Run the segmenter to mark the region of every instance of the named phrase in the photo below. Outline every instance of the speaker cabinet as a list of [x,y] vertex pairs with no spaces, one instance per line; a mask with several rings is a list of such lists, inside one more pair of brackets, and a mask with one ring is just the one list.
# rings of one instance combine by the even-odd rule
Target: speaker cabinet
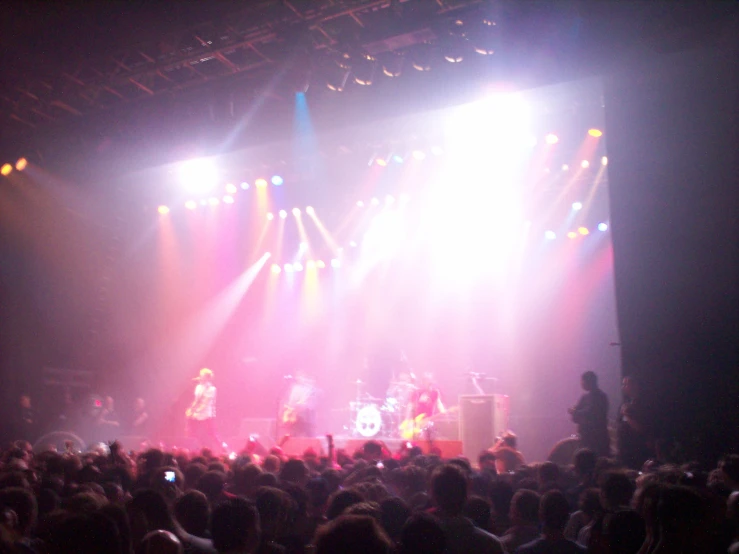
[[460,430],[460,437],[463,447],[463,454],[476,464],[479,454],[493,446],[496,436],[508,429],[509,397],[505,395],[459,395],[460,418],[459,422]]

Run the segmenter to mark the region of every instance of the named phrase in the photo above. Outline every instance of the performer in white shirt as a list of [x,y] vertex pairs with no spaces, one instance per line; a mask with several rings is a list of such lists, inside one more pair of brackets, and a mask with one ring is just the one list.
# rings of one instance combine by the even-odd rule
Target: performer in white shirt
[[216,411],[216,387],[212,384],[213,373],[210,369],[204,368],[199,371],[199,377],[195,378],[198,383],[195,389],[194,400],[186,412],[189,434],[198,440],[200,446],[215,449],[219,444],[217,436],[215,423]]

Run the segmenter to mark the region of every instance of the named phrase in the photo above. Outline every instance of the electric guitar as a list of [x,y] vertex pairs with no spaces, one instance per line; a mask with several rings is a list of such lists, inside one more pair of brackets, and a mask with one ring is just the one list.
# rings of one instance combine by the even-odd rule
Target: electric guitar
[[281,422],[284,424],[293,424],[297,421],[298,417],[298,413],[295,407],[288,406],[284,406],[281,416]]
[[404,420],[399,427],[401,438],[405,440],[411,440],[419,437],[424,429],[431,423],[445,415],[451,414],[457,412],[459,408],[457,407],[451,407],[445,412],[440,412],[432,416],[427,416],[424,414],[420,414],[414,418]]

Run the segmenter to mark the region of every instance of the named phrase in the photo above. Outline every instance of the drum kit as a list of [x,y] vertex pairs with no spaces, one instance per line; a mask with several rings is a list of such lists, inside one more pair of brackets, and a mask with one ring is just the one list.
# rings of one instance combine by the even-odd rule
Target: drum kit
[[400,438],[399,427],[405,416],[411,396],[416,387],[412,383],[404,381],[392,381],[384,399],[375,397],[363,392],[363,381],[356,381],[357,391],[356,401],[350,402],[351,423],[350,431],[353,436],[370,439],[375,437],[392,438]]

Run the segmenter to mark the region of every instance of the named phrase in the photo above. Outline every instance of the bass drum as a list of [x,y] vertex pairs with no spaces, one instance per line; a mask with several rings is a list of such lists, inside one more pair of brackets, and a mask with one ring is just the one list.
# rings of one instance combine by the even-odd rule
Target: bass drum
[[555,444],[550,453],[547,460],[561,466],[566,466],[572,464],[573,462],[574,455],[580,447],[580,440],[578,436],[573,436],[564,439]]
[[357,414],[355,424],[355,430],[357,434],[368,439],[374,437],[380,433],[382,426],[382,416],[380,411],[375,404],[369,404],[361,408]]

